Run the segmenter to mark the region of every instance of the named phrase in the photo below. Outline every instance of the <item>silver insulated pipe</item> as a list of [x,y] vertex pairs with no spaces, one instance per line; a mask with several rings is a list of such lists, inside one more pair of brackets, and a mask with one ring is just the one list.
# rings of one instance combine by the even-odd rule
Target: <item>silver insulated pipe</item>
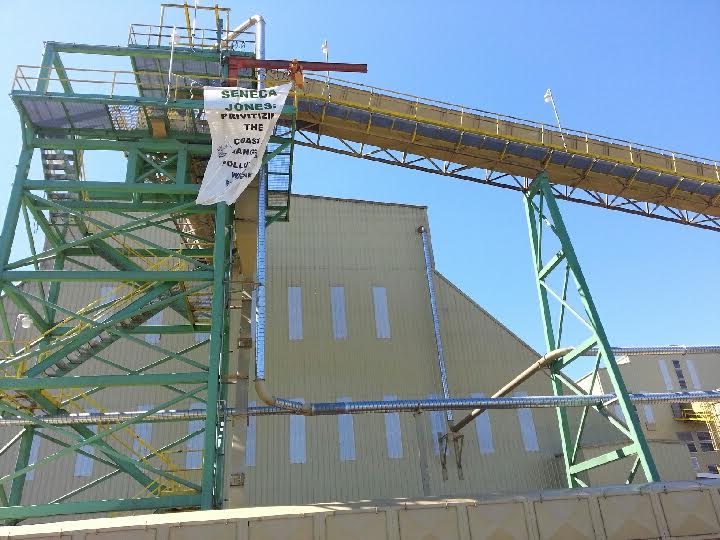
[[[468,398],[341,402],[314,403],[310,405],[310,415],[328,415],[403,412],[415,413],[420,412],[453,410],[543,408],[568,407],[581,407],[613,403],[617,399],[614,394],[595,395],[537,396],[488,398]],[[149,415],[142,411],[74,414],[70,415],[30,417],[12,417],[0,418],[0,427],[14,426],[71,425],[83,424],[92,425],[115,424],[129,421],[142,415],[142,422],[165,422],[199,420],[204,419],[207,413],[202,409],[159,411]],[[720,403],[720,390],[706,391],[650,393],[629,393],[629,400],[636,404],[688,403],[699,402]],[[262,406],[248,408],[248,416],[269,416],[295,414],[306,414],[301,411],[293,411],[279,407]],[[225,408],[220,413],[229,416],[236,416],[240,414],[233,408]]]
[[[267,202],[267,169],[263,165],[258,174],[258,214],[256,264],[256,279],[257,283],[255,309],[255,337],[255,388],[259,398],[268,405],[289,411],[307,411],[307,407],[301,403],[274,397],[267,389],[265,382],[265,352],[266,278],[266,225],[265,221]],[[265,58],[265,20],[260,16],[256,16],[256,58],[261,60]],[[258,90],[265,87],[265,69],[258,69]]]
[[[431,312],[437,355],[437,359],[443,396],[446,400],[450,398],[447,376],[447,371],[444,354],[436,296],[433,278],[433,267],[431,259],[430,249],[427,230],[424,226],[420,226],[417,230],[421,237],[423,248],[425,270],[429,294]],[[445,410],[448,424],[452,426],[453,420],[453,413],[451,409]]]

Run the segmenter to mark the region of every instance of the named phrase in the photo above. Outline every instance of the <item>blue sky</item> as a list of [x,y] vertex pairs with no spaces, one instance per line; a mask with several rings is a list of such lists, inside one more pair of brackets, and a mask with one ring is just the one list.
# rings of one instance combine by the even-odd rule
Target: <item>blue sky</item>
[[[268,20],[267,57],[322,60],[320,45],[327,38],[331,60],[368,63],[369,73],[353,79],[372,85],[550,123],[554,121],[552,109],[542,100],[546,87],[552,87],[564,127],[580,129],[720,160],[717,127],[720,123],[717,27],[720,3],[713,0],[686,2],[664,0],[583,2],[569,1],[463,2],[369,1],[357,5],[344,2],[229,2],[235,24],[257,12]],[[527,231],[521,194],[302,148],[295,155],[294,192],[428,205],[437,268],[481,305],[538,350],[543,348],[536,292],[531,269]],[[714,285],[720,261],[720,234],[585,206],[561,203],[562,209],[611,342],[615,345],[718,344],[719,319]],[[158,23],[159,3],[147,0],[54,2],[39,0],[4,4],[6,51],[0,59],[0,73],[9,90],[16,64],[40,64],[43,40],[118,45],[126,44],[129,24],[135,22]],[[0,208],[4,209],[20,147],[18,115],[7,97],[0,102],[0,120],[4,126],[0,157],[6,188],[0,191]],[[123,170],[99,163],[88,180],[122,179]]]

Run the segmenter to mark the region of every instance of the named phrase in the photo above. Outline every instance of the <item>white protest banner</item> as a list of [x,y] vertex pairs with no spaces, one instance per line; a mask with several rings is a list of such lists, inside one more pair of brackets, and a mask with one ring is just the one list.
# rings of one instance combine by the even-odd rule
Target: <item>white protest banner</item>
[[257,89],[204,87],[204,105],[212,140],[212,152],[202,182],[196,202],[200,204],[214,204],[222,201],[232,205],[247,187],[260,169],[264,152],[285,103],[291,84],[258,90]]

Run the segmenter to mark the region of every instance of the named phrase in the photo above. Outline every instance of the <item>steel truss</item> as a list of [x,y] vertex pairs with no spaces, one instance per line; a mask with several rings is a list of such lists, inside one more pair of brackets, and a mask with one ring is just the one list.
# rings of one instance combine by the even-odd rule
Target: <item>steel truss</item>
[[[635,408],[632,403],[604,329],[557,204],[557,198],[546,173],[542,172],[533,181],[524,197],[530,235],[533,266],[535,273],[546,346],[548,352],[561,347],[563,338],[567,339],[572,321],[590,335],[566,355],[549,366],[554,394],[560,396],[567,392],[577,395],[592,394],[598,380],[600,367],[605,367],[616,397],[613,405],[619,406],[622,419],[608,411],[609,403],[584,407],[578,421],[571,419],[566,408],[556,408],[568,487],[586,487],[588,483],[587,471],[634,455],[627,477],[627,483],[633,482],[638,470],[642,470],[647,481],[659,481],[659,475],[645,439]],[[582,455],[582,439],[591,409],[603,417],[629,442],[617,449],[599,456],[589,457]],[[565,369],[592,347],[597,351],[588,389],[581,388],[570,376],[565,374]],[[558,310],[556,318],[550,308],[556,306]]]
[[[157,386],[159,403],[136,419],[96,431],[80,425],[60,428],[46,423],[23,429],[2,451],[19,450],[14,471],[0,477],[1,518],[10,524],[27,517],[89,512],[186,507],[214,507],[220,492],[216,459],[222,448],[222,421],[213,405],[224,397],[219,375],[227,367],[229,227],[228,206],[200,207],[193,202],[198,185],[186,183],[182,164],[188,156],[183,144],[159,154],[141,144],[127,144],[128,165],[126,181],[96,183],[70,180],[33,181],[26,178],[33,147],[55,152],[61,149],[50,139],[36,137],[22,151],[0,243],[0,285],[8,300],[0,306],[4,339],[10,342],[11,353],[0,361],[5,381],[37,381],[39,390],[15,391],[0,383],[0,409],[4,415],[22,417],[71,413],[104,406],[117,387]],[[208,404],[208,416],[193,436],[202,436],[202,469],[188,472],[178,461],[177,449],[188,439],[188,424],[173,431],[183,434],[156,449],[143,440],[142,449],[133,451],[138,426],[148,414],[165,409],[191,406],[190,400]],[[105,475],[51,500],[25,508],[22,497],[28,472],[50,467],[61,471],[57,461],[71,453],[84,455],[108,468]],[[133,479],[137,496],[121,501],[93,501],[93,492],[121,474]],[[19,350],[14,347],[9,314],[27,313],[40,335]],[[68,285],[79,282],[101,282],[113,291],[79,308]],[[207,331],[209,338],[177,350],[144,340],[142,334],[192,336]],[[177,223],[193,216],[209,217],[215,226],[207,238],[178,230]],[[23,223],[33,255],[14,260],[10,257],[17,222]],[[167,308],[177,314],[182,322],[170,325],[148,326],[149,319]],[[41,437],[51,449],[50,455],[29,463],[32,438]],[[28,216],[32,216],[47,240],[43,250],[35,247]],[[118,361],[124,347],[142,348],[142,362]],[[178,239],[175,246],[148,240],[153,233]],[[93,147],[76,138],[77,152]],[[161,179],[166,183],[148,182],[148,170]],[[74,388],[77,374],[85,375],[82,388]],[[41,384],[49,376],[52,384]]]
[[[373,146],[324,135],[319,133],[320,126],[316,124],[301,124],[296,132],[295,144],[303,146],[433,174],[524,192],[528,190],[533,179],[499,172],[493,170],[494,161],[489,160],[485,168],[444,161],[387,148]],[[714,231],[720,231],[720,218],[701,213],[682,210],[668,206],[640,201],[618,195],[611,195],[597,191],[551,183],[551,188],[556,198],[586,205],[593,206]],[[578,184],[583,180],[578,177]]]
[[[168,50],[47,45],[37,86],[13,93],[22,121],[23,144],[0,240],[0,416],[34,420],[13,434],[9,428],[0,432],[0,461],[16,455],[14,468],[0,472],[0,522],[13,525],[27,518],[88,513],[219,507],[222,503],[230,310],[250,300],[253,283],[231,279],[234,226],[231,208],[224,204],[197,206],[198,177],[211,150],[209,135],[191,132],[151,138],[147,129],[87,129],[82,122],[82,103],[110,107],[132,102],[145,114],[169,109],[201,111],[201,102],[162,98],[74,93],[58,51],[167,58]],[[112,411],[127,405],[126,397],[147,387],[156,403],[146,411],[113,425],[54,425],[41,417]],[[125,177],[110,181],[86,181],[81,177],[84,153],[96,150],[123,152],[127,159]],[[191,409],[200,405],[206,417],[175,420],[160,430],[157,448],[140,437],[141,425],[155,424],[158,411]],[[23,108],[29,99],[50,110],[63,110],[73,128],[38,128]],[[32,505],[23,497],[30,472],[41,477],[50,470],[54,476],[52,486],[66,486],[64,493],[33,494]],[[263,164],[278,156],[291,163],[292,121],[285,137],[273,136]],[[91,461],[99,473],[85,479],[73,477],[72,460],[80,455]],[[32,321],[31,338],[17,341],[18,321],[24,315]],[[107,484],[127,485],[127,498],[107,500]],[[45,179],[29,178],[32,155],[40,155]],[[61,79],[63,92],[48,92],[48,75],[53,69]],[[268,208],[266,221],[286,219],[288,207]],[[105,290],[87,301],[81,282]],[[13,245],[30,245],[31,256],[13,256]],[[33,441],[43,440],[41,456],[31,457]],[[35,245],[33,227],[44,233],[45,245]],[[199,454],[196,465],[187,467],[188,452]],[[153,319],[160,313],[167,315],[165,325]]]

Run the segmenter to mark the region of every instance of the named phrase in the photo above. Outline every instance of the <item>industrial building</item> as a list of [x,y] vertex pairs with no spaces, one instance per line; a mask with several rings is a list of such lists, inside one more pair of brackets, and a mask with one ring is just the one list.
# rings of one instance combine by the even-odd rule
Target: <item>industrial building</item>
[[[624,378],[629,388],[638,391],[657,391],[684,392],[705,387],[715,388],[718,384],[716,366],[720,349],[716,347],[669,346],[665,347],[616,348],[615,352]],[[685,404],[672,403],[662,406],[642,405],[640,412],[646,437],[651,444],[676,446],[680,444],[685,447],[683,463],[689,463],[697,478],[716,478],[720,461],[720,440],[718,410],[716,404],[706,403]],[[602,393],[602,384],[609,384],[605,371],[601,371],[591,392]],[[579,384],[589,386],[591,375],[578,380]]]
[[[311,78],[311,70],[360,70],[356,65],[269,61],[265,57],[265,21],[259,16],[231,25],[229,8],[162,4],[160,25],[132,25],[127,47],[47,42],[40,66],[19,66],[11,95],[26,134],[0,240],[0,521],[0,537],[71,534],[80,538],[194,538],[203,533],[222,538],[326,538],[610,538],[709,537],[720,534],[720,379],[715,368],[720,347],[612,348],[557,203],[558,199],[720,231],[720,179],[713,161],[336,80]],[[296,145],[516,190],[524,200],[546,349],[535,351],[435,269],[430,221],[424,206],[292,194],[293,151]],[[196,204],[200,182],[218,151],[200,87],[272,88],[289,80],[294,85],[260,159],[260,172],[234,203]],[[84,178],[83,162],[92,152],[120,154],[127,166],[105,179]],[[71,69],[75,56],[127,59],[128,70]],[[566,369],[574,363],[593,367],[587,375],[573,378]],[[20,256],[11,249],[26,234],[31,254]],[[44,179],[29,177],[31,160],[41,162]],[[652,213],[621,201],[653,201]],[[35,245],[32,227],[41,229],[45,242]],[[596,194],[611,194],[616,205],[599,202]]]

